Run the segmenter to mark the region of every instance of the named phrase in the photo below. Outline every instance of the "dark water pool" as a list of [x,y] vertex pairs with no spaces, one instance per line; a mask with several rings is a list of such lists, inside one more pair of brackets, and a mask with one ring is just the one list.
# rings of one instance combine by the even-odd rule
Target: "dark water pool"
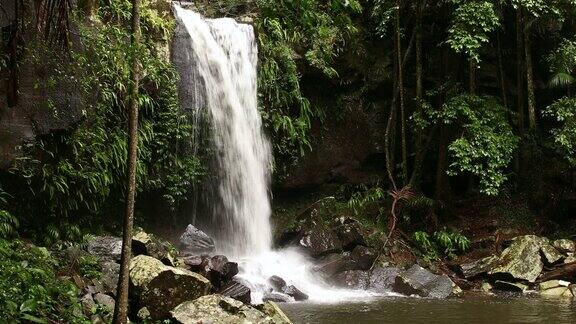
[[547,323],[559,324],[564,323],[576,324],[576,301],[569,299],[554,299],[515,297],[479,297],[458,299],[438,300],[411,298],[391,298],[368,301],[336,304],[297,303],[281,305],[286,314],[296,323],[398,323],[402,324],[415,323]]

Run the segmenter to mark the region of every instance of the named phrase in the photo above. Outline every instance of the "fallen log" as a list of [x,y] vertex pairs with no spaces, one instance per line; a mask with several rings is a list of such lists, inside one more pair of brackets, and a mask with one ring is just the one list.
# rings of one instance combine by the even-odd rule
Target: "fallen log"
[[576,262],[571,262],[573,263],[564,264],[558,267],[553,270],[541,275],[537,282],[542,282],[550,280],[559,279],[567,280],[572,282],[576,277]]

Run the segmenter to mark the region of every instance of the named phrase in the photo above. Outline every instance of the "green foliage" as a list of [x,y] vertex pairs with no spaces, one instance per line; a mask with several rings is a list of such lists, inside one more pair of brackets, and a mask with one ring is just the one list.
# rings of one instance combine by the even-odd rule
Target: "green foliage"
[[576,68],[576,42],[565,38],[560,44],[557,49],[550,54],[547,59],[552,76],[549,82],[549,87],[567,87],[573,84],[575,80],[572,74]]
[[264,124],[272,130],[275,155],[290,160],[302,155],[310,148],[309,130],[313,119],[322,117],[323,113],[320,109],[312,106],[300,87],[301,69],[303,65],[316,70],[326,77],[333,78],[339,75],[333,66],[334,60],[343,49],[345,42],[356,34],[357,29],[352,20],[352,15],[360,13],[362,9],[358,0],[339,0],[326,2],[315,0],[286,0],[282,1],[266,0],[257,0],[256,4],[260,13],[256,23],[261,61],[258,75],[260,102]]
[[[192,185],[204,172],[199,158],[193,154],[190,141],[194,129],[189,118],[180,111],[176,88],[177,75],[157,45],[158,41],[168,41],[173,22],[153,8],[151,1],[144,1],[142,8],[142,24],[143,38],[140,48],[131,48],[129,24],[131,5],[129,0],[101,2],[98,18],[104,23],[93,26],[80,25],[80,38],[83,50],[71,52],[72,64],[54,71],[54,75],[66,78],[76,79],[86,99],[84,113],[86,119],[72,132],[52,134],[24,147],[24,156],[18,159],[10,172],[27,182],[28,190],[18,193],[18,198],[24,201],[23,205],[33,207],[26,216],[27,222],[40,230],[39,236],[47,239],[45,243],[79,236],[79,231],[71,231],[70,223],[91,226],[96,214],[121,212],[128,156],[127,111],[130,82],[130,53],[138,53],[141,65],[141,86],[139,90],[140,120],[137,175],[137,189],[140,194],[149,193],[163,198],[169,206],[176,207],[185,199]],[[42,211],[41,219],[32,213]]]
[[68,323],[91,323],[88,319],[82,316],[81,306],[77,297],[77,289],[72,282],[58,277],[56,272],[58,263],[45,248],[39,248],[17,241],[11,243],[0,239],[0,314],[2,314],[2,320],[8,323],[24,322],[41,323],[57,322]]
[[564,97],[546,108],[543,112],[544,115],[554,119],[560,126],[551,131],[557,148],[569,163],[574,167],[576,167],[576,98],[568,97]]
[[382,201],[386,196],[386,192],[380,187],[376,186],[362,191],[358,191],[352,194],[350,198],[347,203],[348,207],[357,215],[363,211],[368,205]]
[[438,260],[442,254],[451,258],[455,257],[457,253],[466,252],[470,247],[470,242],[468,238],[460,233],[450,230],[442,229],[444,230],[437,231],[431,236],[427,233],[422,231],[418,231],[413,234],[413,240],[422,253],[424,260],[429,261]]
[[464,53],[470,57],[470,59],[478,63],[480,62],[480,56],[479,52],[483,45],[489,43],[489,36],[500,24],[499,19],[494,9],[494,4],[488,1],[472,1],[452,0],[458,5],[454,12],[452,24],[448,31],[448,37],[447,44],[455,51],[459,53]]
[[101,275],[101,268],[98,263],[98,258],[94,256],[89,255],[83,256],[79,258],[78,262],[79,270],[80,275],[87,278],[92,279],[100,279]]
[[449,151],[451,155],[451,162],[448,173],[452,175],[468,172],[480,178],[480,191],[489,195],[497,195],[502,184],[508,179],[504,171],[511,161],[519,140],[514,133],[506,118],[506,111],[494,97],[482,96],[459,95],[452,98],[444,105],[438,114],[439,122],[458,127],[460,136],[449,145]]

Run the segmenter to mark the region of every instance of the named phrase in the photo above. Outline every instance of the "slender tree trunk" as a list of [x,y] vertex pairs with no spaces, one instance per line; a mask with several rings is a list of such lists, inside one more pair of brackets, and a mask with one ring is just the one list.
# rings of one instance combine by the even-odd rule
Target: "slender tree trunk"
[[131,251],[133,228],[135,196],[136,190],[137,145],[138,141],[138,104],[139,72],[138,49],[140,42],[140,0],[132,0],[132,64],[131,77],[132,83],[130,97],[129,128],[129,151],[127,188],[126,203],[126,210],[124,222],[120,273],[118,282],[116,303],[113,320],[114,324],[123,324],[127,323],[128,318],[129,270],[131,258]]
[[402,165],[402,174],[404,183],[408,182],[408,159],[407,148],[405,106],[403,75],[402,52],[401,41],[400,18],[401,12],[401,8],[402,4],[400,0],[395,1],[397,5],[396,22],[396,38],[398,74],[398,85],[400,104],[401,132],[401,143]]
[[527,95],[528,99],[529,129],[533,132],[536,128],[536,113],[534,89],[533,72],[532,60],[531,45],[530,32],[528,27],[524,27],[524,42],[526,66]]
[[524,99],[524,66],[523,31],[523,21],[522,12],[519,8],[516,13],[516,27],[517,31],[516,40],[517,62],[517,83],[516,88],[517,94],[517,104],[518,126],[519,133],[522,134],[524,133],[525,120],[524,107],[525,102]]
[[[419,7],[416,16],[416,90],[416,98],[417,100],[416,105],[418,110],[421,111],[421,101],[423,97],[423,75],[422,52],[422,18],[423,8],[425,5],[425,1],[423,1],[422,6]],[[420,173],[427,150],[427,147],[423,147],[422,140],[423,142],[423,136],[421,131],[419,131],[414,134],[415,138],[415,151],[414,164],[408,185],[415,187],[419,187]],[[430,134],[430,139],[432,138],[432,134]]]
[[470,94],[475,95],[476,95],[477,90],[476,79],[476,72],[477,66],[476,68],[476,63],[473,58],[469,58],[469,80]]
[[417,99],[422,99],[423,95],[423,77],[422,54],[422,12],[420,9],[417,15],[416,32],[416,95]]
[[508,104],[506,88],[505,75],[503,65],[502,49],[501,44],[500,34],[498,31],[497,36],[497,49],[499,74],[502,97],[503,103],[506,109],[508,110]]

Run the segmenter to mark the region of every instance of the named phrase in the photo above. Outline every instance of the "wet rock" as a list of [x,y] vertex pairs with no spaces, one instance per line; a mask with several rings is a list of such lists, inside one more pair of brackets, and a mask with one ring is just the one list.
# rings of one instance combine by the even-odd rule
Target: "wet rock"
[[445,275],[436,275],[423,268],[418,265],[413,265],[412,267],[400,273],[396,278],[393,288],[394,291],[405,295],[418,295],[422,297],[441,298],[446,298],[452,295],[456,285]]
[[111,313],[114,311],[115,303],[114,299],[110,296],[109,296],[105,294],[99,293],[93,296],[95,303],[108,309]]
[[310,231],[308,235],[304,236],[299,242],[299,246],[306,252],[313,257],[317,257],[340,251],[342,250],[342,246],[336,234],[330,229],[316,227]]
[[146,232],[140,229],[137,229],[132,241],[132,251],[135,256],[140,255],[145,255],[150,256],[161,261],[166,265],[175,266],[175,257],[174,253],[170,251],[169,243],[163,242],[153,235]]
[[371,249],[361,245],[357,245],[352,251],[350,255],[351,259],[356,263],[356,270],[369,270],[372,266],[377,256],[375,252]]
[[367,245],[361,229],[360,224],[353,220],[348,222],[344,219],[339,221],[343,223],[335,228],[335,231],[340,241],[342,246],[345,251],[352,251],[356,247],[360,245]]
[[215,248],[214,240],[204,232],[194,226],[190,224],[187,227],[184,233],[179,237],[180,244],[180,248],[182,255],[199,255],[207,253],[211,253]]
[[506,248],[495,263],[497,265],[489,271],[489,274],[506,274],[511,276],[516,279],[534,282],[541,272],[543,268],[543,263],[540,256],[541,242],[539,237],[532,235],[528,235],[515,238],[510,246]]
[[335,286],[341,287],[358,290],[367,289],[370,277],[370,273],[366,271],[358,270],[348,270],[350,271],[345,271],[338,274],[333,277],[331,281]]
[[493,287],[490,283],[486,282],[483,282],[480,289],[481,290],[488,293],[492,291]]
[[503,291],[507,291],[520,293],[524,293],[528,288],[528,286],[520,283],[509,282],[505,281],[497,280],[494,283],[494,289]]
[[484,274],[491,270],[497,258],[496,256],[491,256],[472,262],[460,265],[460,269],[462,273],[466,279],[474,277],[479,275]]
[[566,254],[568,253],[572,253],[576,252],[576,244],[574,241],[566,239],[558,239],[560,240],[555,240],[552,245],[559,251]]
[[117,237],[107,236],[95,236],[88,240],[87,245],[87,252],[98,257],[103,260],[119,261],[121,256],[122,244],[122,239]]
[[269,317],[274,324],[288,324],[292,323],[291,321],[276,303],[270,301],[257,305],[255,308],[259,310]]
[[568,257],[562,262],[565,264],[573,263],[576,262],[576,256],[572,254],[568,254]]
[[287,284],[286,284],[285,280],[278,276],[274,276],[276,275],[269,277],[267,281],[274,291],[283,291]]
[[189,270],[200,274],[206,276],[207,272],[207,269],[210,259],[209,255],[198,255],[196,256],[190,256],[181,258],[180,261],[183,267],[187,268]]
[[246,304],[251,304],[251,291],[247,286],[240,282],[236,280],[232,280],[223,286],[218,292],[218,294],[238,300]]
[[323,278],[328,279],[341,272],[351,270],[358,270],[356,262],[347,254],[330,254],[321,259],[316,266],[315,269]]
[[177,305],[185,301],[195,299],[202,296],[207,295],[211,288],[209,280],[202,276],[193,272],[184,269],[167,266],[160,261],[151,257],[140,255],[132,259],[130,270],[130,282],[132,287],[133,300],[139,308],[145,307],[149,310],[152,319],[160,319],[168,317],[171,310]]
[[555,287],[557,288],[553,288],[545,290],[540,292],[540,295],[544,297],[552,297],[556,298],[563,297],[567,297],[571,298],[573,297],[572,293],[568,287]]
[[261,307],[262,311],[231,298],[217,295],[204,296],[192,301],[185,302],[179,305],[172,310],[172,319],[177,323],[185,324],[208,323],[267,323],[286,324],[291,323],[284,313],[278,307],[273,304],[269,304]]
[[296,301],[301,301],[306,300],[310,297],[309,296],[301,291],[299,289],[292,285],[287,285],[289,286],[285,286],[282,292],[287,295],[291,297]]
[[550,280],[540,283],[539,282],[538,288],[540,291],[544,291],[550,289],[558,287],[568,287],[570,284],[570,282],[561,280]]
[[142,322],[149,322],[151,319],[151,315],[149,311],[146,307],[144,307],[139,310],[138,311],[136,317]]
[[387,292],[392,291],[394,285],[396,281],[396,277],[401,273],[401,269],[394,267],[387,267],[377,266],[372,270],[370,271],[369,276],[368,282],[367,289],[376,292]]
[[218,255],[211,258],[208,263],[208,267],[207,276],[210,281],[215,287],[219,288],[224,284],[230,281],[238,272],[238,264],[235,262],[230,262],[225,255]]
[[266,302],[267,301],[278,302],[283,303],[293,301],[293,298],[283,293],[272,291],[274,292],[265,292],[263,295],[262,300]]

